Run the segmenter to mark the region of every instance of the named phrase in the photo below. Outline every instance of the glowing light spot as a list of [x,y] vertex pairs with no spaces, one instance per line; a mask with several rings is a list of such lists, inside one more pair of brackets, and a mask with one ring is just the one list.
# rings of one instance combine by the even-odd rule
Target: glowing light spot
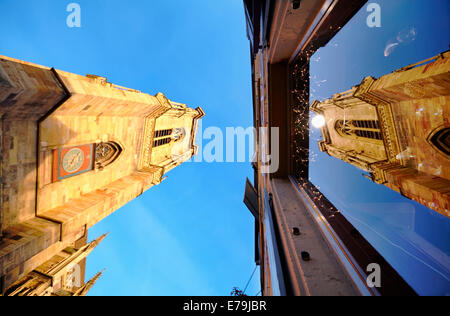
[[312,120],[311,122],[314,127],[316,128],[320,128],[324,127],[326,122],[325,121],[325,117],[322,115],[316,115]]

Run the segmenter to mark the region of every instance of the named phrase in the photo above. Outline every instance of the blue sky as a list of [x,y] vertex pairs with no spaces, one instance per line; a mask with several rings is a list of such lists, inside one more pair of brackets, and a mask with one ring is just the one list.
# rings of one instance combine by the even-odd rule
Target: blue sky
[[[361,170],[319,151],[316,141],[321,138],[319,130],[312,129],[310,141],[313,161],[310,165],[310,178],[344,215],[374,246],[418,293],[424,295],[450,295],[450,220],[431,210],[363,177]],[[434,56],[449,49],[450,39],[449,2],[445,0],[398,0],[394,1],[382,0],[375,2],[381,5],[381,28],[369,28],[366,24],[366,19],[369,14],[364,7],[335,37],[327,46],[319,50],[311,59],[311,99],[325,100],[336,93],[345,91],[358,84],[367,76],[379,77],[400,68]],[[396,42],[400,43],[386,57],[384,52],[387,45]]]
[[[1,0],[0,5],[0,54],[79,74],[94,74],[107,77],[110,82],[152,94],[163,92],[171,99],[193,107],[202,106],[206,113],[202,127],[252,126],[251,74],[249,49],[242,0],[145,1],[93,0],[75,0],[81,7],[81,28],[68,28],[66,7],[71,1],[28,0],[12,1]],[[168,174],[168,179],[160,185],[151,189],[91,229],[89,235],[91,240],[106,232],[111,233],[89,257],[87,267],[87,278],[106,267],[105,272],[89,295],[228,295],[234,286],[244,288],[254,268],[254,219],[242,202],[245,179],[253,174],[249,163],[186,163]],[[247,293],[252,296],[260,291],[258,270],[248,288]]]

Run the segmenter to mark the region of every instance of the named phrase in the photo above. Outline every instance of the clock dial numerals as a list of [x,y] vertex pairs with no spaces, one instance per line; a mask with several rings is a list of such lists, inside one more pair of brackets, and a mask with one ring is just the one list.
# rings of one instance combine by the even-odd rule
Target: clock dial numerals
[[69,173],[73,173],[79,170],[82,166],[85,158],[84,153],[81,149],[78,148],[74,148],[65,153],[62,159],[62,166],[65,171]]

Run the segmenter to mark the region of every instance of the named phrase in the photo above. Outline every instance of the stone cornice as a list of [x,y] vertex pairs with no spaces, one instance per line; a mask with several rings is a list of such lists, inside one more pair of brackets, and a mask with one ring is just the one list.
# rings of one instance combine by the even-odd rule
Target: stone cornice
[[153,135],[156,122],[156,118],[152,116],[145,118],[144,132],[143,135],[141,156],[139,161],[139,165],[138,169],[143,170],[150,167],[151,155],[153,139]]

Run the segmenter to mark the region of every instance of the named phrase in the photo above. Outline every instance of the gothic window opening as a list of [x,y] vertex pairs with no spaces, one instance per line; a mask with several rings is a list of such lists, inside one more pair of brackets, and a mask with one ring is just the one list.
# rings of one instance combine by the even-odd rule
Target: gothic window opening
[[115,161],[120,155],[122,151],[122,149],[119,144],[118,144],[114,142],[104,142],[106,143],[101,143],[96,145],[95,152],[95,168],[101,170]]
[[376,140],[382,140],[382,133],[380,128],[379,121],[375,120],[348,120],[346,121],[342,120],[338,120],[335,125],[335,129],[341,136],[348,137],[358,137]]
[[173,132],[173,130],[171,129],[165,129],[163,130],[158,130],[154,132],[153,148],[154,147],[159,147],[170,143],[171,142],[171,138],[170,136]]
[[169,137],[165,137],[167,138],[163,138],[155,140],[154,139],[153,146],[154,147],[159,147],[170,143],[171,142],[171,138]]
[[175,128],[177,129],[173,129],[159,130],[154,132],[153,148],[154,147],[158,147],[171,143],[172,141],[177,142],[184,138],[185,134],[185,132],[184,128]]
[[450,156],[450,127],[445,127],[440,129],[436,132],[432,133],[430,137],[428,138],[428,142],[437,150],[449,158]]
[[161,130],[155,131],[154,136],[155,140],[157,138],[166,137],[172,134],[172,129],[164,129],[166,130]]

